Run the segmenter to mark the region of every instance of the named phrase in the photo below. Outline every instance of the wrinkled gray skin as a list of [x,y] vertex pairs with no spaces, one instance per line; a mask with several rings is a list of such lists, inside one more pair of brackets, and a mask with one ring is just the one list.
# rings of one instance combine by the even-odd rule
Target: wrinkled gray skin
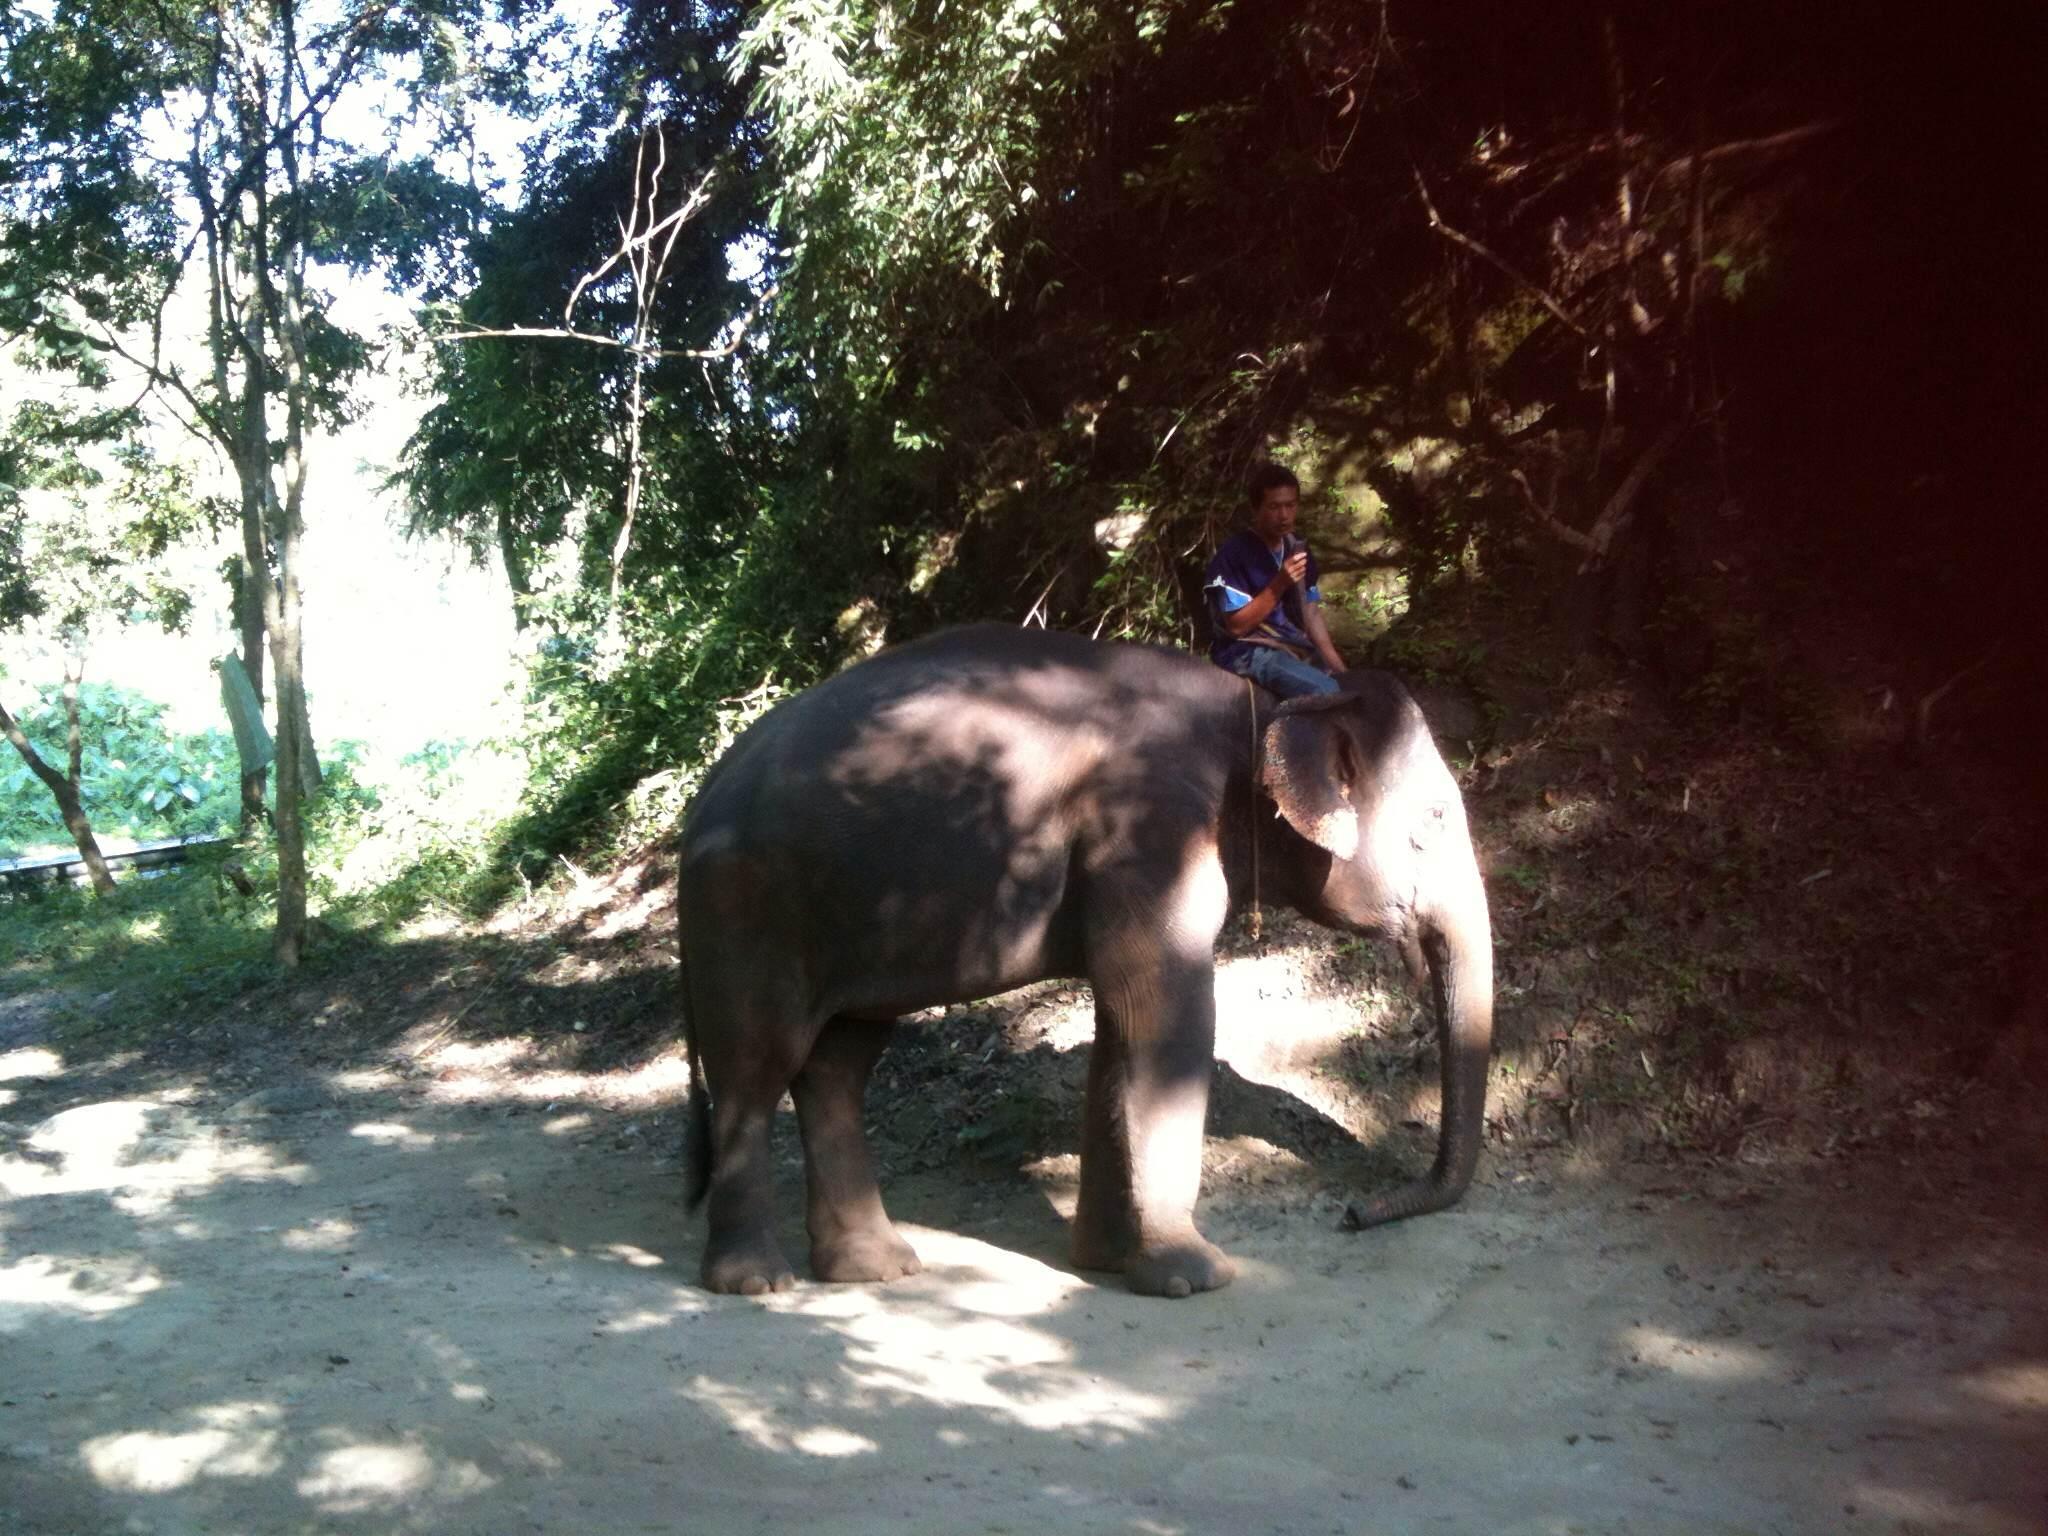
[[711,1199],[703,1282],[717,1292],[761,1293],[795,1283],[776,1238],[768,1130],[784,1089],[794,1095],[806,1163],[812,1271],[823,1281],[885,1280],[917,1272],[920,1261],[886,1216],[861,1127],[866,1080],[898,1016],[1051,977],[1087,977],[1096,1003],[1072,1253],[1078,1267],[1122,1271],[1140,1293],[1182,1296],[1228,1284],[1234,1265],[1193,1223],[1214,1038],[1213,946],[1228,909],[1251,898],[1255,834],[1260,898],[1341,930],[1390,936],[1420,978],[1425,957],[1438,1011],[1444,1100],[1440,1149],[1429,1175],[1350,1210],[1352,1225],[1371,1225],[1451,1205],[1469,1184],[1480,1143],[1491,1029],[1491,944],[1486,902],[1457,790],[1412,699],[1386,674],[1347,673],[1345,694],[1279,705],[1208,663],[1179,653],[987,625],[942,633],[862,663],[777,708],[746,731],[704,782],[681,837],[679,889],[686,1025],[694,1060],[691,1201]]

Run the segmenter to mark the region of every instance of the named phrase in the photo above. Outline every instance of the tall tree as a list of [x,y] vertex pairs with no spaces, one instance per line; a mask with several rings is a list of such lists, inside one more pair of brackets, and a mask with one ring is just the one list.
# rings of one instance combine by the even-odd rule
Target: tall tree
[[[616,25],[576,38],[575,63],[527,147],[527,172],[516,207],[496,215],[475,246],[476,284],[456,302],[434,307],[436,401],[407,448],[401,476],[419,530],[456,534],[478,555],[501,558],[522,626],[537,612],[550,567],[614,623],[622,596],[638,579],[707,553],[722,526],[746,520],[758,471],[766,403],[744,377],[740,344],[761,296],[732,273],[729,252],[760,231],[761,193],[755,174],[757,126],[745,110],[749,81],[728,77],[742,6],[691,0],[626,0],[613,14]],[[554,593],[573,611],[586,606],[574,590]]]
[[[319,782],[304,691],[299,551],[312,437],[347,413],[349,381],[367,361],[365,342],[333,323],[320,275],[334,264],[383,268],[404,284],[430,283],[469,224],[472,200],[436,167],[439,153],[462,147],[466,93],[478,84],[479,9],[429,0],[215,0],[169,5],[86,0],[6,14],[0,141],[13,166],[4,188],[5,238],[0,243],[0,321],[51,361],[69,361],[92,382],[137,378],[161,410],[224,457],[238,483],[242,544],[236,599],[244,665],[261,694],[268,662],[279,730],[275,822],[281,872],[275,952],[286,967],[298,963],[304,936],[306,881],[301,800]],[[261,781],[244,786],[260,806]]]

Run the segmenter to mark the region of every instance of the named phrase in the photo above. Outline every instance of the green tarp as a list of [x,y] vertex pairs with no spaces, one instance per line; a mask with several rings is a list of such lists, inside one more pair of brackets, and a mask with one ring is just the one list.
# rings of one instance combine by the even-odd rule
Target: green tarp
[[223,702],[230,719],[244,776],[267,768],[276,758],[273,741],[265,726],[263,709],[239,656],[231,654],[218,661]]

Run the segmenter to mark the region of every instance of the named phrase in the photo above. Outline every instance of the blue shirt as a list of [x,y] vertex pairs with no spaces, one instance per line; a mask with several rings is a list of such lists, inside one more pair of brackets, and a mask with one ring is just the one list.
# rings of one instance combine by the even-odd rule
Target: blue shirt
[[[1279,571],[1280,560],[1257,535],[1245,529],[1221,544],[1205,570],[1205,588],[1213,631],[1211,658],[1227,668],[1234,657],[1251,649],[1251,642],[1233,637],[1222,622],[1222,616],[1248,605]],[[1305,630],[1303,602],[1320,602],[1317,559],[1309,552],[1306,581],[1289,590],[1253,633],[1288,644],[1312,658],[1316,655],[1314,644]],[[1294,546],[1307,550],[1297,537]]]

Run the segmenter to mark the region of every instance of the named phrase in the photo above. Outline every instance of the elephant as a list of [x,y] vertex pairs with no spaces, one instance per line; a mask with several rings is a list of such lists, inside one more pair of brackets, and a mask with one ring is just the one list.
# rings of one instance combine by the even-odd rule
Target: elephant
[[713,1292],[763,1294],[796,1282],[776,1239],[769,1127],[785,1089],[794,1099],[806,1170],[811,1269],[823,1281],[881,1281],[918,1272],[920,1260],[886,1215],[862,1128],[866,1081],[898,1018],[914,1010],[971,1001],[1041,979],[1086,977],[1095,1003],[1071,1254],[1078,1269],[1121,1271],[1134,1292],[1179,1297],[1227,1285],[1235,1266],[1194,1223],[1214,1040],[1213,946],[1229,911],[1256,898],[1344,931],[1391,937],[1419,983],[1427,966],[1441,1043],[1442,1121],[1435,1163],[1426,1175],[1350,1209],[1347,1225],[1369,1226],[1450,1206],[1467,1190],[1480,1148],[1492,1029],[1492,951],[1486,897],[1458,789],[1409,693],[1385,672],[1347,672],[1341,692],[1281,703],[1207,661],[1168,649],[995,624],[948,630],[876,654],[772,709],[746,729],[704,778],[678,837],[683,1031],[690,1058],[689,1209],[710,1200],[702,1279]]

